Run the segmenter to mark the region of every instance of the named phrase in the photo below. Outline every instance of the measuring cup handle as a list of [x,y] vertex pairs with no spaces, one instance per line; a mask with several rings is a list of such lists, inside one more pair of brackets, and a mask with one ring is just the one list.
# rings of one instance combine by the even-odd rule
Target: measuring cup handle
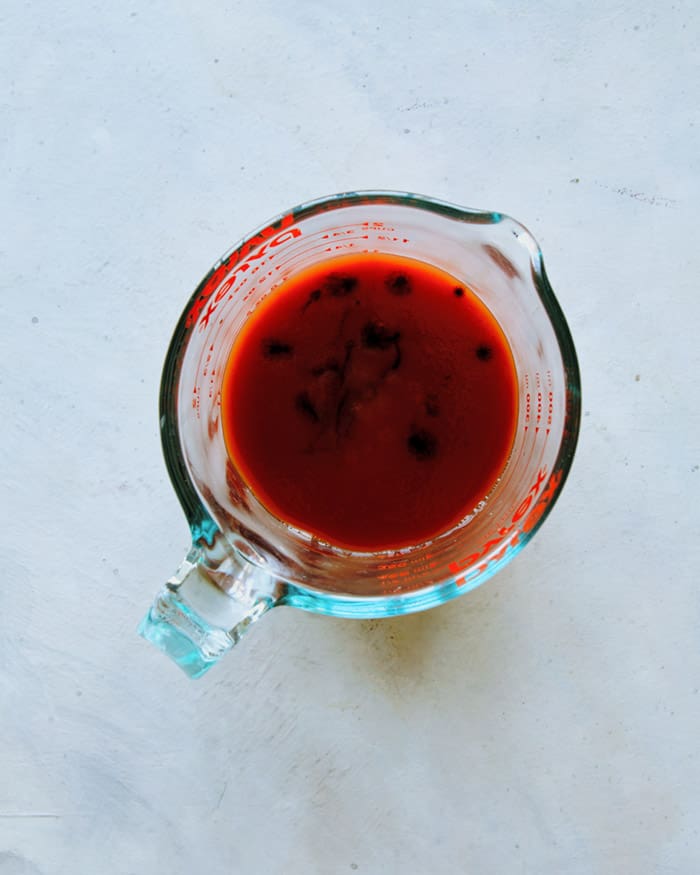
[[[157,595],[150,609],[139,626],[139,634],[164,652],[191,678],[199,678],[237,643],[250,626],[277,603],[275,581],[265,572],[241,558],[230,556],[225,568],[207,568],[204,555],[197,548],[193,548],[174,575]],[[219,579],[225,584],[226,591],[216,584]]]

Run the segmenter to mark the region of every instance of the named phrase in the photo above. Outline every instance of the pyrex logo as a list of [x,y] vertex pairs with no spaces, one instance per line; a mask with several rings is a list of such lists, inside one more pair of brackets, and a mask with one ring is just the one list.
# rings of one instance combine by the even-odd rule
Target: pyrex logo
[[270,256],[270,251],[290,240],[301,236],[301,229],[292,226],[294,218],[292,214],[288,214],[277,222],[266,227],[236,250],[214,269],[206,281],[186,317],[185,325],[188,329],[198,322],[200,330],[208,325],[209,321],[221,302],[226,296],[234,293],[236,285],[248,271],[255,271],[256,262],[260,261],[265,256]]
[[[478,550],[460,560],[449,563],[448,567],[451,575],[462,575],[455,580],[457,587],[467,584],[467,576],[471,580],[482,573],[492,564],[503,558],[508,550],[516,546],[520,541],[522,536],[533,529],[554,497],[561,482],[563,474],[561,470],[554,472],[550,478],[544,490],[537,501],[538,494],[547,477],[547,468],[542,468],[538,473],[535,481],[524,498],[513,513],[510,525],[501,528]],[[502,547],[494,554],[485,559],[490,550],[500,545]],[[477,565],[478,560],[484,560]]]

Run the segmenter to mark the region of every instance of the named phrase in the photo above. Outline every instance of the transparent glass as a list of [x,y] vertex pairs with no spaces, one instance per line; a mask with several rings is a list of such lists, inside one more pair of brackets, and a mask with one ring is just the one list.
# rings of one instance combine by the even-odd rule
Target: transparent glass
[[[413,194],[373,191],[339,194],[298,206],[243,239],[209,272],[188,303],[178,323],[164,364],[160,401],[160,421],[165,461],[192,532],[192,550],[159,594],[140,627],[141,634],[165,651],[193,678],[201,675],[236,643],[247,627],[274,606],[285,605],[334,616],[365,618],[401,614],[433,607],[477,587],[515,557],[542,524],[563,487],[575,451],[580,419],[580,378],[574,347],[566,322],[546,277],[541,251],[528,230],[503,214],[475,211]],[[227,359],[238,332],[256,304],[298,270],[335,255],[367,251],[407,255],[444,269],[480,296],[502,327],[512,350],[520,388],[516,437],[508,463],[489,495],[457,526],[430,541],[390,552],[352,552],[327,544],[271,515],[256,499],[227,456],[221,425],[221,385]]]

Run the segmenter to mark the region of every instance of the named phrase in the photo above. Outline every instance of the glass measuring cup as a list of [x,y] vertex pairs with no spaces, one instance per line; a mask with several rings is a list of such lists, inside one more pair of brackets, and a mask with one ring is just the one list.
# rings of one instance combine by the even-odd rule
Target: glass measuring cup
[[[300,205],[244,238],[207,275],[189,301],[177,325],[164,365],[160,397],[160,424],[166,465],[191,529],[193,546],[173,577],[166,582],[140,626],[140,634],[164,651],[191,677],[199,677],[239,640],[248,627],[274,606],[285,605],[336,616],[364,618],[394,615],[433,607],[482,584],[523,549],[551,509],[564,484],[576,446],[580,414],[580,377],[572,338],[546,276],[539,247],[525,227],[503,214],[476,211],[408,193],[372,191],[339,194]],[[510,345],[518,377],[519,405],[516,435],[509,460],[490,494],[457,526],[427,542],[399,550],[369,553],[345,550],[323,542],[273,516],[261,505],[235,468],[225,449],[220,409],[223,374],[234,339],[256,304],[296,271],[337,255],[367,251],[404,255],[441,267],[477,294],[497,319]]]

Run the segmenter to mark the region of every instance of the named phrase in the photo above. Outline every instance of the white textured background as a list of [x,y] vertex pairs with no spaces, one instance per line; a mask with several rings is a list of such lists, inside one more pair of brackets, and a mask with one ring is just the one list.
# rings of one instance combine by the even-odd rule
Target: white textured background
[[[190,875],[195,872],[390,875],[696,875],[700,870],[700,656],[698,240],[700,9],[696,3],[455,0],[354,2],[62,2],[5,0],[0,7],[0,346],[2,574],[0,593],[0,875]],[[321,618],[288,609],[274,610],[220,666],[194,684],[134,632],[142,614],[187,547],[188,533],[161,458],[156,412],[160,369],[172,329],[189,294],[212,263],[241,235],[299,200],[369,186],[413,190],[471,206],[508,212],[528,225],[542,244],[551,280],[570,322],[582,365],[585,416],[574,470],[555,512],[527,551],[491,584],[422,616],[366,623]]]

